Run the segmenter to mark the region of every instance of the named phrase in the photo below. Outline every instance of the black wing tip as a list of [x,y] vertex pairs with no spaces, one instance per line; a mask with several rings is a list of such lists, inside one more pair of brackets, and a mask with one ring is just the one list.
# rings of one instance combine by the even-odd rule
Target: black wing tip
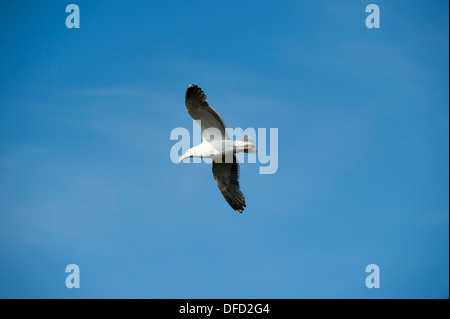
[[237,207],[232,207],[234,210],[240,214],[242,214],[243,213],[246,206],[245,201],[242,203]]
[[202,89],[197,85],[195,84],[190,84],[187,89],[186,93],[188,94],[189,93],[199,92],[203,93]]
[[230,196],[222,192],[222,194],[225,199],[231,208],[238,213],[241,214],[244,212],[244,208],[246,207],[245,199],[242,194],[242,198],[240,199],[239,199],[234,196]]
[[206,96],[202,89],[197,85],[195,84],[190,84],[187,89],[186,92],[185,100],[187,101],[192,97],[197,97],[201,99],[206,99]]

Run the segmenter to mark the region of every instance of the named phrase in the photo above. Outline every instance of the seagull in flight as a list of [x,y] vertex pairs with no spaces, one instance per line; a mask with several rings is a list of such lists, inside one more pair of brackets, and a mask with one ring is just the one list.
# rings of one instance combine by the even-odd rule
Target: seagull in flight
[[242,213],[246,207],[245,198],[239,187],[239,166],[235,154],[240,152],[256,154],[257,150],[255,144],[248,135],[241,139],[235,141],[231,140],[226,132],[224,122],[216,111],[208,104],[205,93],[196,85],[192,84],[188,86],[185,97],[185,103],[188,112],[201,128],[203,139],[202,143],[186,151],[184,155],[179,158],[180,162],[189,157],[212,158],[212,172],[217,185],[223,196],[230,206],[238,213]]

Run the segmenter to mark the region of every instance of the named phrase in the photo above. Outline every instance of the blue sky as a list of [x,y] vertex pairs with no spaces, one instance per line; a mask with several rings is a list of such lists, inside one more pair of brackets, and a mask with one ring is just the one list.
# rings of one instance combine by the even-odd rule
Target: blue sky
[[[71,2],[2,1],[0,10],[0,298],[449,298],[449,33],[448,1],[301,1],[277,2],[95,1],[78,0]],[[247,199],[247,210],[240,216],[229,207],[217,189],[208,164],[175,164],[170,161],[170,132],[178,126],[192,130],[192,122],[184,106],[184,93],[190,82],[200,85],[229,127],[279,128],[279,166],[276,175],[259,175],[259,164],[241,164],[241,188]],[[80,5],[81,29],[67,29],[65,6],[73,2]],[[381,29],[367,29],[365,8],[370,2],[380,5]],[[66,289],[66,265],[79,264],[81,275],[80,289]],[[365,266],[374,263],[380,267],[380,289],[367,289]]]

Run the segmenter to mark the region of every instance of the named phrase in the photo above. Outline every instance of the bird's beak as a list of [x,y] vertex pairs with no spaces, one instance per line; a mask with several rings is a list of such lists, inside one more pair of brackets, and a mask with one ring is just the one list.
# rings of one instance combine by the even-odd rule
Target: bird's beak
[[180,157],[179,160],[180,162],[188,156],[184,155]]

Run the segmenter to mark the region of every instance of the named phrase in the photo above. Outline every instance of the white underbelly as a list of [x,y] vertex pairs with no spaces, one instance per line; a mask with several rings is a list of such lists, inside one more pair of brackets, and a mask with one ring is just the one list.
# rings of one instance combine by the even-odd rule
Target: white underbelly
[[220,158],[224,156],[231,156],[234,152],[234,145],[233,141],[229,140],[224,140],[226,141],[212,141],[211,143],[207,142],[203,142],[202,151],[202,157],[215,158]]

